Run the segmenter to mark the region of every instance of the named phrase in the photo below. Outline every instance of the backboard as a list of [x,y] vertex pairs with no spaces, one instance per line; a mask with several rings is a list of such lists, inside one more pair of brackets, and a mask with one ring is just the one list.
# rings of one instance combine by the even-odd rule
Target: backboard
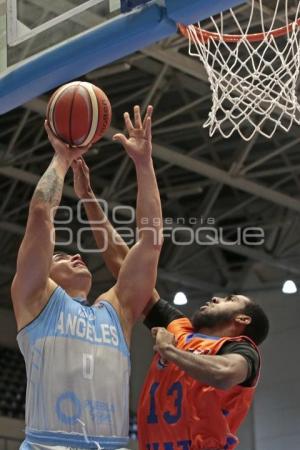
[[[1,10],[6,9],[6,35],[6,39],[1,39],[1,60],[0,67],[3,70],[28,58],[92,28],[98,26],[102,23],[120,14],[121,9],[121,4],[120,0],[88,0],[84,1],[80,0],[52,0],[48,1],[42,0],[7,0],[3,5]],[[2,37],[4,24],[2,23]],[[5,21],[2,14],[2,22]]]
[[212,2],[200,0],[191,0],[187,3],[180,0],[0,0],[0,114],[5,112],[63,83],[81,76],[92,70],[103,66],[168,36],[177,32],[177,22],[190,23],[200,17],[207,17],[211,14],[243,2],[243,0],[216,0]]

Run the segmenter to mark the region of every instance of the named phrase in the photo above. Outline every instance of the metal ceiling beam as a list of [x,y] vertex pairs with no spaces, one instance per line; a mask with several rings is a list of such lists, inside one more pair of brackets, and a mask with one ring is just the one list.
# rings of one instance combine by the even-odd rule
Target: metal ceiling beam
[[142,105],[141,106],[141,115],[143,116],[147,108],[148,104],[152,104],[152,100],[156,92],[163,83],[165,77],[167,73],[169,68],[167,64],[164,64],[161,71],[157,76],[143,101]]
[[[36,186],[41,176],[32,173],[21,169],[16,168],[12,166],[0,166],[0,174],[6,176],[33,186]],[[63,195],[65,196],[73,199],[77,199],[77,197],[74,191],[73,187],[65,185],[63,189]]]
[[161,145],[154,143],[153,146],[153,153],[155,157],[161,160],[169,162],[172,161],[173,164],[190,171],[209,178],[224,184],[257,196],[271,202],[295,211],[300,212],[300,201],[264,186],[253,182],[244,178],[230,175],[229,173],[206,163],[206,162],[197,160],[179,152]]
[[8,232],[19,235],[23,235],[25,230],[26,229],[22,226],[12,222],[6,221],[0,221],[0,230]]
[[262,171],[256,171],[248,175],[249,178],[254,178],[254,179],[262,177],[266,177],[270,176],[286,174],[287,173],[291,173],[291,170],[295,173],[300,171],[300,164],[292,165],[292,169],[288,167],[282,167],[282,164],[280,167],[269,169]]
[[166,270],[162,269],[158,269],[159,278],[164,280],[173,282],[177,285],[181,285],[198,289],[205,292],[212,293],[218,290],[222,290],[227,291],[226,287],[218,285],[217,283],[213,284],[203,280],[186,275],[181,274],[183,273],[170,272]]
[[[298,266],[292,265],[282,260],[275,258],[268,254],[260,250],[254,249],[243,245],[233,244],[228,244],[228,245],[218,242],[218,247],[229,252],[244,256],[252,260],[261,262],[269,266],[273,267],[295,274],[300,274],[300,269]],[[183,259],[181,263],[176,265],[175,270],[179,273],[185,267],[192,264],[194,268],[194,266],[198,260],[203,260],[203,254],[209,249],[202,245],[202,249],[197,251]]]
[[300,267],[296,267],[287,263],[279,261],[281,259],[276,259],[269,255],[261,251],[248,247],[241,245],[235,244],[231,245],[225,245],[220,242],[219,247],[228,251],[234,251],[234,253],[247,257],[253,260],[261,262],[267,265],[287,271],[294,274],[300,274]]
[[185,56],[173,50],[164,50],[157,44],[150,47],[144,48],[141,52],[146,55],[163,63],[165,63],[174,68],[180,71],[197,79],[199,79],[207,84],[208,82],[208,76],[202,64],[192,58],[188,56]]
[[[211,95],[207,82],[205,85],[199,78],[197,79],[180,71],[176,73],[176,79],[183,85],[185,89],[201,97],[201,94],[209,94],[211,99]],[[142,59],[135,59],[131,62],[130,56],[129,59],[130,64],[145,73],[155,76],[157,76],[161,70],[163,66],[162,62],[146,56]]]
[[241,175],[245,175],[248,172],[254,168],[259,166],[265,162],[279,155],[288,150],[294,146],[299,144],[300,142],[300,137],[297,137],[297,138],[286,144],[278,148],[259,159],[258,159],[242,169],[240,172]]

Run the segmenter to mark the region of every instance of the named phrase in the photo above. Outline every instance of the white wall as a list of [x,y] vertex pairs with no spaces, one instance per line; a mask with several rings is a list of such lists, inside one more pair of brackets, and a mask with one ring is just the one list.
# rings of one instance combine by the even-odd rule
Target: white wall
[[0,450],[19,450],[20,444],[24,438],[24,432],[25,426],[24,421],[19,420],[15,419],[0,417]]
[[255,450],[300,450],[300,353],[299,349],[300,337],[300,294],[286,295],[276,292],[261,292],[254,295],[265,309],[271,321],[271,330],[269,338],[262,347],[262,355],[263,367],[261,381],[258,387],[254,408],[254,424]]

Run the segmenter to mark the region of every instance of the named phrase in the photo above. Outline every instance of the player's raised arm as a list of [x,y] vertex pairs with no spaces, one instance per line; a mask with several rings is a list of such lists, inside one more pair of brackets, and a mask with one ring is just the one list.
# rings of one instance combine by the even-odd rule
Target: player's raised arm
[[152,106],[148,107],[144,122],[142,123],[139,106],[134,107],[134,126],[132,123],[129,114],[125,113],[124,117],[129,139],[122,134],[115,135],[114,140],[120,141],[128,154],[135,164],[138,189],[136,214],[137,218],[138,238],[137,242],[130,250],[123,264],[116,284],[114,289],[120,304],[125,310],[131,324],[139,318],[152,295],[156,282],[158,261],[162,245],[162,215],[160,197],[153,165],[152,156],[151,123]]
[[[72,166],[74,177],[74,189],[77,196],[82,202],[88,219],[91,224],[93,234],[96,244],[108,270],[117,279],[122,265],[129,251],[129,247],[118,232],[112,225],[102,208],[100,203],[93,190],[91,185],[89,168],[83,157],[77,160],[73,161]],[[147,305],[144,314],[154,305],[159,298],[159,294],[154,290],[152,298]]]
[[74,189],[77,196],[82,202],[88,219],[91,224],[93,235],[100,253],[108,269],[113,276],[117,278],[121,267],[129,251],[129,249],[126,243],[114,228],[103,210],[91,186],[90,180],[89,169],[83,158],[79,158],[78,160],[72,162],[72,166],[74,177]]
[[55,137],[46,124],[46,129],[50,141],[55,151],[55,154],[49,166],[39,181],[37,185],[30,203],[28,218],[25,233],[18,254],[16,272],[11,289],[12,298],[18,327],[20,329],[36,317],[48,300],[49,296],[55,287],[55,283],[48,278],[54,249],[54,236],[53,215],[56,207],[60,204],[65,176],[74,158],[80,157],[88,148],[71,149]]

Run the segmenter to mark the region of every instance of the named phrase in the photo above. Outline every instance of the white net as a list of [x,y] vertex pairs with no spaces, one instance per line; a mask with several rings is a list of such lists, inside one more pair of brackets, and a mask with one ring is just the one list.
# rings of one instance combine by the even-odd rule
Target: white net
[[[299,35],[300,31],[299,9],[300,5],[298,0],[294,6],[287,0],[280,1],[262,0],[256,2],[252,0],[248,10],[248,19],[245,26],[245,6],[238,9],[243,14],[241,19],[235,10],[211,18],[209,23],[188,26],[185,33],[189,38],[189,54],[201,60],[207,72],[212,92],[212,107],[204,127],[209,127],[210,137],[218,130],[227,139],[236,131],[248,142],[256,133],[260,133],[268,138],[272,137],[278,128],[288,131],[294,122],[300,125],[300,106],[296,95],[300,63]],[[239,35],[225,35],[225,28],[238,30]],[[234,41],[229,43],[227,39]],[[277,31],[280,26],[281,32]]]

